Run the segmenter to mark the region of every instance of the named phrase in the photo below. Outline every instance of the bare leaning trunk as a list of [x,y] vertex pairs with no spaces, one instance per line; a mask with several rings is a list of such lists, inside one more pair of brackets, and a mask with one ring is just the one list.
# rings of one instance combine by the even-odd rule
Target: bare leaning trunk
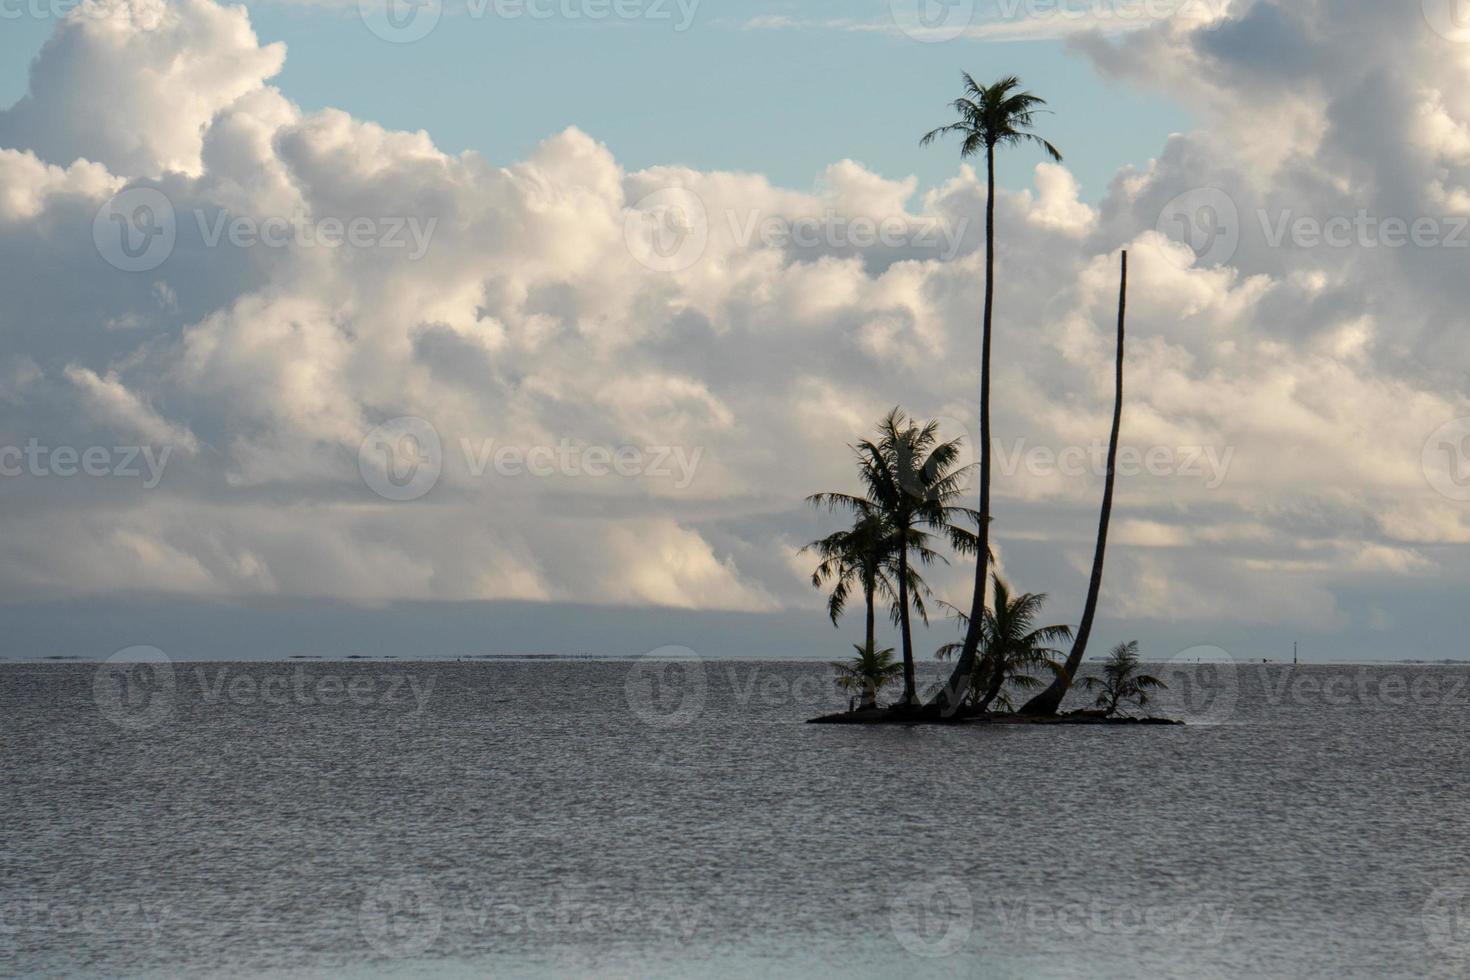
[[984,615],[988,575],[991,467],[990,404],[991,348],[994,291],[995,181],[994,145],[986,149],[987,183],[985,276],[982,333],[979,439],[980,467],[978,547],[976,574],[969,621],[960,655],[949,680],[930,703],[946,716],[954,713],[963,703],[968,692],[977,654]]
[[1101,586],[1107,537],[1111,514],[1122,412],[1127,274],[1127,250],[1122,253],[1122,263],[1115,360],[1115,401],[1108,455],[1103,498],[1093,565],[1081,623],[1063,670],[1046,689],[1024,705],[1020,713],[1031,715],[1053,715],[1057,713],[1083,659],[1093,623]]

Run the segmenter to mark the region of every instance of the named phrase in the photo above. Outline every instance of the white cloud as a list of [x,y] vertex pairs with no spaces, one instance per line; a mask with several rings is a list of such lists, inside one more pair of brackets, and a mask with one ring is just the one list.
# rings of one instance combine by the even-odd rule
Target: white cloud
[[92,0],[67,15],[32,66],[28,95],[0,115],[0,146],[32,148],[44,159],[64,167],[81,158],[130,176],[157,176],[169,169],[196,175],[200,169],[200,135],[214,115],[279,72],[285,57],[284,44],[258,45],[244,7],[227,7],[203,0]]

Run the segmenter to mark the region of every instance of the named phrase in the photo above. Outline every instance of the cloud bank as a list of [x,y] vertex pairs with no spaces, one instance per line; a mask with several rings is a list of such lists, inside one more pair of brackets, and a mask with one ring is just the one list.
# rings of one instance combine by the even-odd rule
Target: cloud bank
[[[305,113],[271,84],[287,53],[257,40],[244,11],[203,0],[107,0],[62,22],[32,67],[29,94],[0,115],[0,273],[8,301],[0,322],[0,464],[0,585],[12,601],[143,592],[204,597],[307,595],[370,603],[393,599],[508,599],[770,612],[815,603],[793,551],[817,529],[801,496],[851,485],[847,444],[895,403],[961,434],[975,427],[983,183],[968,166],[931,192],[839,159],[806,191],[772,186],[762,175],[659,167],[630,173],[591,133],[554,133],[525,161],[442,153],[427,133],[394,132],[335,110]],[[1029,588],[1081,593],[1101,480],[1092,459],[1107,430],[1118,249],[1132,250],[1129,386],[1124,438],[1137,463],[1121,483],[1105,601],[1117,616],[1170,622],[1287,624],[1329,632],[1395,630],[1422,584],[1466,575],[1470,478],[1465,319],[1470,255],[1453,229],[1470,210],[1470,50],[1411,12],[1366,0],[1235,3],[1215,18],[1165,17],[1118,36],[1086,32],[1072,43],[1105,74],[1174,92],[1208,124],[1172,138],[1148,164],[1119,172],[1099,207],[1084,205],[1064,167],[1039,164],[1032,190],[1000,193],[996,442],[1013,462],[997,476],[1000,558]],[[127,448],[170,453],[158,484],[119,472]],[[89,476],[65,450],[107,449]],[[1312,242],[1310,222],[1340,232],[1347,244]],[[965,576],[958,568],[935,578],[958,595]],[[398,421],[426,422],[437,449]]]

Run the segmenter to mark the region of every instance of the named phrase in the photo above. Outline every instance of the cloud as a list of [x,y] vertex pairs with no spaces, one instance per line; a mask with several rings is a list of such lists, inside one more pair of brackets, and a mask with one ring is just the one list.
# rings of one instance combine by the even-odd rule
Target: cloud
[[196,175],[200,169],[200,134],[216,113],[279,72],[285,59],[284,44],[258,45],[244,7],[226,7],[204,0],[94,0],[66,16],[31,67],[29,92],[0,116],[0,146],[29,148],[51,162],[65,167],[80,159],[105,165],[114,172],[134,176],[157,176],[169,169]]
[[741,30],[775,30],[796,28],[801,26],[801,22],[787,15],[761,15],[746,20],[741,26]]
[[103,378],[87,368],[69,365],[63,373],[83,394],[84,402],[100,421],[114,426],[122,431],[128,431],[145,442],[181,447],[187,452],[194,453],[198,448],[197,442],[187,428],[169,423],[123,385],[113,371]]
[[[805,493],[852,486],[847,444],[894,403],[974,432],[984,186],[968,166],[931,191],[840,159],[804,190],[775,187],[762,176],[663,166],[631,172],[590,133],[554,133],[524,160],[495,162],[333,110],[305,113],[271,85],[285,51],[256,41],[243,10],[194,0],[158,7],[134,0],[107,18],[68,17],[34,64],[29,94],[0,116],[0,284],[14,301],[2,316],[0,445],[113,446],[136,440],[177,449],[155,489],[127,479],[11,482],[0,534],[5,588],[16,598],[143,591],[206,596],[315,595],[365,603],[401,598],[506,599],[765,611],[815,602],[790,553],[827,524],[800,504]],[[1066,168],[1042,163],[1031,190],[1000,192],[994,434],[1014,462],[997,473],[997,529],[1009,573],[1072,602],[1087,579],[1101,478],[1094,461],[1109,426],[1118,250],[1132,250],[1125,442],[1137,464],[1121,478],[1105,605],[1138,621],[1363,624],[1345,589],[1413,587],[1425,577],[1464,575],[1464,557],[1435,545],[1467,539],[1465,510],[1430,487],[1424,447],[1432,432],[1470,411],[1459,322],[1470,298],[1460,250],[1272,245],[1276,215],[1452,216],[1470,194],[1470,66],[1464,52],[1366,2],[1232,7],[1228,20],[1175,18],[1076,43],[1105,73],[1177,93],[1211,121],[1202,132],[1175,135],[1148,164],[1120,172],[1103,202],[1086,206]],[[177,235],[169,255],[143,272],[119,269],[93,220],[120,190],[163,194]],[[1223,193],[1237,213],[1228,259],[1202,257],[1161,220],[1172,201],[1199,188]],[[427,466],[423,443],[368,439],[378,425],[403,416],[426,420],[439,440],[433,484],[414,500],[387,500],[362,477],[369,465]],[[1274,24],[1279,65],[1256,58],[1250,39]],[[934,575],[956,599],[966,577],[959,567]],[[520,455],[521,469],[495,464],[498,449]]]
[[1027,42],[1069,39],[1082,36],[1106,37],[1141,31],[1166,20],[1193,27],[1215,23],[1225,17],[1232,0],[1088,0],[1084,2],[1057,2],[1053,0],[998,0],[991,11],[976,3],[953,3],[934,25],[905,11],[902,4],[893,5],[894,16],[882,19],[862,20],[850,18],[799,18],[786,15],[761,15],[742,22],[741,30],[809,30],[883,34],[926,41],[966,40],[996,42]]

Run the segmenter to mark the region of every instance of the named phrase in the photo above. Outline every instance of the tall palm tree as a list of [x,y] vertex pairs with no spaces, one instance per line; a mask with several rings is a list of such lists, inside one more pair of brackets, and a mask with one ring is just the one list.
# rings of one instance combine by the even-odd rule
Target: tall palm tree
[[1149,703],[1148,691],[1168,688],[1164,682],[1151,675],[1137,673],[1139,665],[1138,644],[1136,640],[1117,645],[1113,648],[1103,666],[1103,678],[1089,677],[1084,679],[1084,686],[1089,690],[1100,690],[1094,705],[1107,716],[1113,715],[1126,703],[1132,702],[1141,708]]
[[808,499],[816,505],[849,510],[859,516],[875,511],[881,514],[894,539],[893,568],[897,594],[894,613],[901,632],[904,673],[903,707],[913,707],[917,702],[910,616],[911,608],[927,623],[923,589],[915,589],[915,562],[922,567],[946,561],[934,548],[936,536],[944,538],[959,554],[969,554],[978,544],[977,536],[957,523],[962,519],[978,521],[978,512],[953,503],[961,495],[967,467],[957,465],[961,452],[960,440],[940,442],[937,422],[915,423],[896,407],[878,425],[878,440],[862,440],[854,449],[866,495],[862,497],[839,493],[820,493]]
[[[1025,689],[1038,686],[1040,681],[1033,673],[1038,670],[1061,671],[1058,659],[1062,652],[1050,645],[1071,639],[1071,628],[1064,625],[1037,627],[1036,620],[1047,598],[1045,594],[1031,593],[1015,595],[998,574],[993,577],[993,609],[986,609],[980,631],[981,651],[973,667],[967,698],[977,711],[983,711],[992,706],[1011,707],[1010,698],[1004,689],[1008,686]],[[963,649],[963,643],[956,643],[941,648],[937,654],[943,659]]]
[[1094,558],[1084,610],[1075,641],[1063,669],[1046,689],[1024,705],[1021,710],[1022,714],[1054,715],[1059,709],[1083,658],[1093,623],[1101,587],[1105,553],[1113,499],[1117,456],[1122,417],[1127,279],[1127,250],[1122,252],[1115,362],[1115,400],[1110,436],[1104,487]]
[[834,662],[833,666],[837,669],[837,685],[845,691],[856,692],[859,696],[859,710],[875,708],[877,696],[881,689],[902,672],[902,666],[894,661],[892,648],[877,650],[870,644],[865,647],[853,644],[858,655],[845,662]]
[[924,134],[920,145],[926,145],[952,133],[961,137],[961,158],[969,158],[984,152],[987,176],[985,281],[982,331],[980,416],[979,544],[970,622],[957,665],[947,686],[937,695],[934,704],[947,714],[964,702],[980,639],[979,626],[983,618],[988,572],[991,468],[990,403],[991,347],[994,297],[995,216],[995,150],[1028,142],[1040,145],[1052,159],[1061,162],[1061,153],[1049,142],[1031,131],[1036,115],[1044,110],[1045,100],[1020,88],[1020,79],[1009,75],[988,86],[979,85],[968,72],[964,74],[964,94],[951,104],[959,119]]

